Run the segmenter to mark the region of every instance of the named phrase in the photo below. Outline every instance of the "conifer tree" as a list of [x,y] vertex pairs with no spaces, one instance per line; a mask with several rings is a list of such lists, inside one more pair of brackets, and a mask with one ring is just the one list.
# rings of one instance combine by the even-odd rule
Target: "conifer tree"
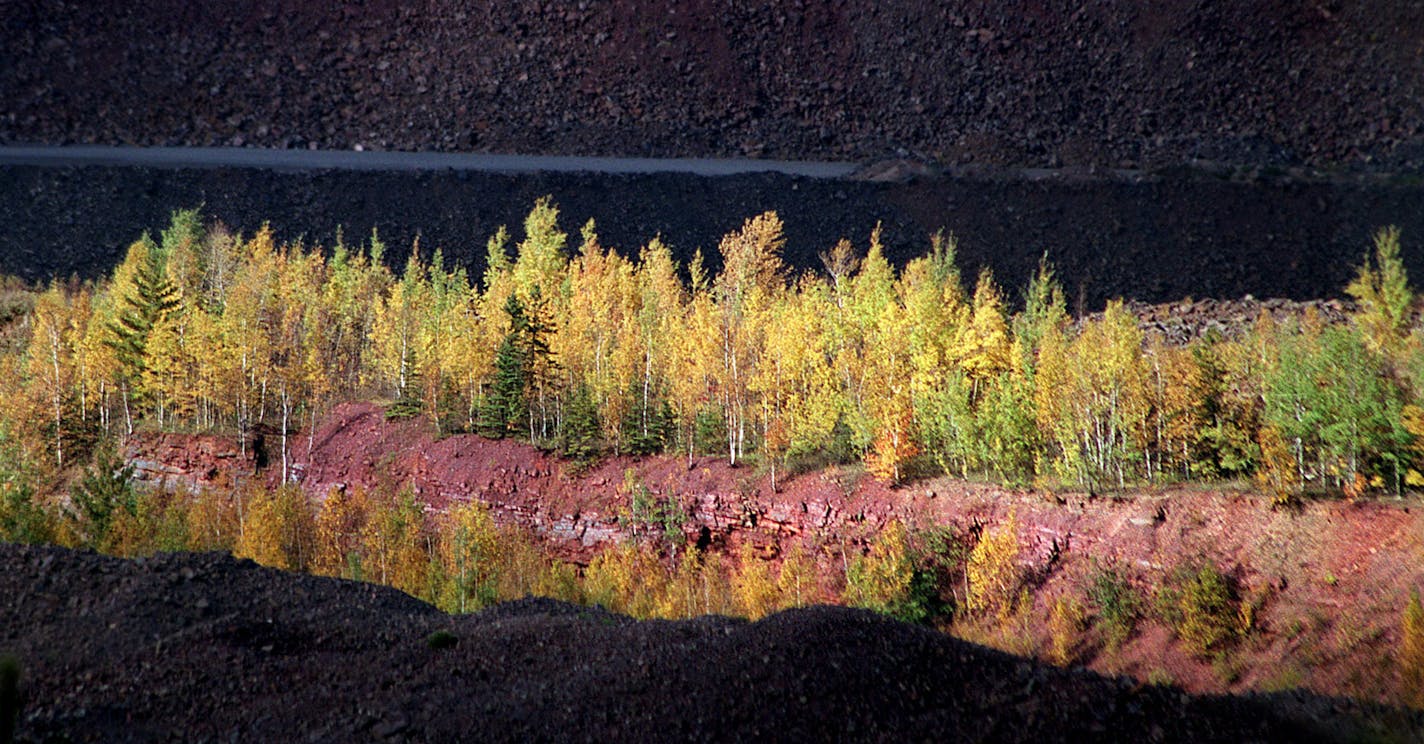
[[[131,265],[131,286],[118,288],[122,293],[122,303],[116,321],[110,325],[108,343],[114,350],[120,366],[120,381],[127,411],[133,393],[148,363],[146,355],[149,338],[155,326],[179,306],[177,291],[165,276],[163,256],[146,232],[129,250],[125,263]],[[128,411],[128,430],[132,430],[132,412]]]
[[516,296],[511,294],[505,308],[511,322],[511,328],[501,342],[495,356],[493,384],[486,400],[480,428],[485,436],[501,438],[518,429],[527,416],[528,404],[526,395],[527,363],[520,339],[527,324],[522,305]]
[[626,410],[620,424],[620,437],[624,451],[636,455],[647,455],[663,452],[672,441],[675,435],[676,419],[670,403],[657,391],[645,396],[642,392],[647,385],[641,380],[635,379],[630,381],[627,397],[634,402]]
[[50,516],[39,502],[39,493],[35,487],[36,475],[25,461],[24,455],[15,438],[8,432],[6,423],[0,420],[0,541],[23,543],[44,543],[53,539],[54,531]]
[[131,482],[134,472],[133,465],[126,465],[114,450],[106,447],[97,453],[93,465],[85,470],[80,480],[71,490],[71,506],[65,514],[87,547],[103,550],[109,547],[112,529],[120,518],[136,516],[137,500]]
[[[548,386],[548,371],[551,365],[549,348],[546,341],[547,326],[531,316],[517,295],[510,295],[504,309],[509,321],[509,328],[496,353],[493,385],[487,399],[480,429],[486,436],[501,437],[520,431],[527,431],[534,438],[531,392],[537,393],[541,385]],[[539,293],[536,288],[534,299],[538,300]]]
[[591,391],[587,385],[579,385],[567,405],[559,436],[559,448],[563,455],[581,462],[587,462],[596,458],[601,452],[601,425],[598,407]]

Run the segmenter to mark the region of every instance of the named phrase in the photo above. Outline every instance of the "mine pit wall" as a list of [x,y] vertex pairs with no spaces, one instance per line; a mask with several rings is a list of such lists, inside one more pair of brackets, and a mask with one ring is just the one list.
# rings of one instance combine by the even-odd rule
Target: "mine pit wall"
[[[1272,509],[1267,496],[1194,487],[1149,489],[1122,496],[1021,491],[943,478],[892,489],[854,469],[819,471],[780,481],[778,492],[747,468],[732,468],[718,458],[610,458],[582,472],[522,442],[457,435],[436,441],[419,421],[387,422],[377,406],[359,403],[338,406],[318,429],[317,446],[302,462],[302,487],[316,501],[335,488],[411,485],[428,510],[437,512],[466,499],[486,503],[496,524],[529,530],[552,556],[586,566],[601,550],[634,539],[656,539],[624,519],[630,499],[622,486],[630,472],[657,497],[676,499],[687,516],[682,528],[688,543],[735,555],[748,543],[762,559],[773,560],[798,544],[816,559],[823,589],[838,584],[847,560],[862,552],[892,518],[914,530],[947,525],[961,532],[977,525],[998,529],[1012,517],[1017,523],[1018,566],[1043,583],[1035,593],[1033,613],[1047,622],[1054,596],[1079,595],[1102,567],[1116,567],[1144,592],[1168,582],[1181,568],[1209,564],[1230,576],[1243,595],[1265,602],[1258,621],[1269,631],[1260,657],[1265,670],[1278,658],[1289,659],[1304,640],[1277,632],[1306,617],[1334,618],[1347,605],[1338,634],[1353,628],[1376,628],[1378,641],[1337,663],[1389,658],[1403,603],[1421,580],[1417,557],[1424,551],[1424,511],[1394,499],[1310,500],[1296,509]],[[127,455],[148,482],[178,489],[229,488],[228,482],[253,475],[236,441],[201,436],[143,435],[132,438]],[[1140,675],[1162,663],[1162,650],[1149,639],[1125,653],[1121,669]],[[1190,689],[1222,689],[1210,666],[1178,664],[1176,681]],[[271,485],[276,477],[271,466],[255,475]],[[1160,629],[1145,631],[1144,637],[1164,638]]]
[[595,218],[602,242],[631,255],[658,234],[685,264],[699,246],[715,264],[719,238],[761,211],[776,210],[786,223],[786,260],[797,269],[821,270],[818,255],[846,236],[863,252],[874,224],[883,223],[887,256],[900,264],[928,250],[930,233],[942,228],[958,237],[960,266],[970,286],[980,267],[989,267],[1015,300],[1043,254],[1055,264],[1073,310],[1094,311],[1114,296],[1151,302],[1240,297],[1310,299],[1339,297],[1381,226],[1399,225],[1406,265],[1414,277],[1424,277],[1424,183],[1416,177],[1369,176],[1351,180],[1291,180],[1260,175],[1179,171],[1167,176],[1091,171],[1025,172],[1019,171],[916,178],[905,182],[817,179],[771,174],[707,177],[680,174],[604,175],[583,173],[497,174],[465,171],[367,172],[0,166],[0,200],[9,216],[0,236],[0,271],[33,280],[107,274],[142,231],[161,231],[173,209],[201,206],[205,214],[249,235],[269,220],[279,238],[330,247],[340,227],[348,243],[364,241],[377,227],[394,268],[402,267],[417,234],[426,257],[436,248],[477,277],[482,270],[486,239],[502,224],[517,232],[537,198],[552,194],[573,244],[584,221]]
[[[993,486],[960,484],[911,487],[893,489],[861,473],[826,471],[789,479],[774,493],[768,479],[714,457],[610,458],[577,475],[569,464],[524,443],[458,435],[435,441],[414,423],[388,424],[377,407],[366,403],[341,405],[319,432],[318,441],[331,443],[297,464],[300,486],[317,503],[334,489],[375,488],[381,483],[410,487],[429,512],[441,512],[455,504],[476,500],[488,506],[495,524],[527,530],[558,557],[584,566],[607,547],[648,537],[660,529],[628,519],[629,497],[621,486],[631,472],[657,499],[674,499],[686,517],[680,526],[687,543],[729,552],[750,541],[759,556],[772,560],[796,543],[823,556],[862,549],[893,519],[910,526],[986,523],[1002,518],[1005,505],[1024,495]],[[257,478],[274,487],[279,476],[272,466],[258,471],[253,451],[243,452],[236,441],[214,435],[138,434],[130,438],[123,452],[140,486],[182,492],[230,489]],[[1073,544],[1091,545],[1092,537],[1074,535],[1074,518],[1066,513],[1048,513],[1026,521],[1021,533],[1024,560],[1038,565]]]
[[[440,512],[455,504],[476,500],[488,506],[496,524],[528,530],[562,559],[585,565],[606,547],[647,536],[652,529],[628,519],[629,497],[620,486],[631,469],[657,499],[675,499],[686,517],[681,526],[687,544],[726,549],[750,540],[765,558],[775,557],[794,540],[811,545],[830,544],[861,545],[891,519],[917,521],[928,492],[904,491],[892,500],[884,498],[884,487],[867,477],[846,484],[832,477],[807,477],[794,490],[771,493],[768,478],[748,479],[749,473],[715,458],[697,458],[690,466],[684,457],[612,458],[579,475],[571,475],[571,466],[526,444],[461,435],[434,442],[427,436],[412,436],[408,426],[384,426],[379,409],[368,405],[340,406],[331,427],[361,441],[353,448],[351,438],[296,464],[300,486],[318,503],[334,489],[375,488],[381,483],[410,486],[429,512]],[[217,436],[139,433],[130,438],[122,454],[135,469],[134,481],[142,487],[192,493],[235,488],[255,478],[274,486],[279,476],[271,465],[258,471],[253,451],[243,452],[237,442]],[[389,457],[372,459],[372,452],[393,453]],[[325,426],[320,441],[333,441]]]

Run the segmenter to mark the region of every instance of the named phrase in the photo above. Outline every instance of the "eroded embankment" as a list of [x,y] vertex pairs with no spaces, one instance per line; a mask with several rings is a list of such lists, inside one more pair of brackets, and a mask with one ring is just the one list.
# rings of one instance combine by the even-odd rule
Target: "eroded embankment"
[[0,544],[0,595],[17,600],[0,603],[0,655],[19,659],[25,694],[17,741],[99,740],[424,741],[636,740],[641,741],[807,740],[1064,741],[1300,741],[1363,734],[1362,712],[1383,725],[1418,732],[1419,718],[1298,694],[1271,699],[1205,698],[1016,658],[863,611],[828,606],[791,610],[753,623],[717,616],[674,622],[638,622],[597,609],[532,598],[469,615],[449,616],[394,590],[369,584],[290,574],[215,554],[171,554],[133,561],[62,549]]
[[[1324,692],[1394,700],[1399,684],[1396,663],[1403,608],[1411,590],[1424,584],[1424,516],[1416,497],[1359,501],[1311,501],[1297,509],[1273,509],[1268,498],[1249,493],[1193,488],[1154,489],[1113,496],[1016,490],[939,478],[893,489],[853,468],[824,470],[782,479],[773,492],[769,474],[709,457],[607,458],[584,470],[521,442],[460,435],[438,438],[420,421],[388,422],[374,404],[344,404],[313,433],[289,437],[291,476],[317,501],[335,489],[410,489],[433,511],[470,499],[486,504],[497,523],[530,531],[560,558],[585,563],[608,546],[646,536],[648,527],[630,518],[630,484],[644,485],[655,498],[676,501],[685,517],[678,526],[691,544],[731,552],[750,541],[763,559],[774,561],[794,544],[806,548],[820,564],[822,589],[832,593],[843,585],[846,556],[859,555],[888,523],[895,519],[916,530],[945,526],[960,534],[1017,521],[1018,567],[1032,579],[1028,611],[1010,624],[973,629],[980,637],[1027,653],[1048,649],[1054,640],[1047,620],[1057,599],[1064,596],[1093,610],[1086,588],[1107,568],[1119,572],[1142,598],[1142,621],[1126,645],[1113,649],[1091,630],[1075,643],[1074,655],[1102,671],[1166,678],[1197,691],[1258,689],[1302,685]],[[1189,653],[1153,610],[1156,589],[1180,580],[1179,570],[1211,564],[1229,578],[1242,607],[1252,608],[1245,638],[1215,656]],[[127,456],[140,466],[139,478],[173,487],[218,486],[253,475],[254,460],[216,438],[167,435],[132,439]],[[264,446],[269,465],[254,477],[280,481],[279,443],[269,434]]]

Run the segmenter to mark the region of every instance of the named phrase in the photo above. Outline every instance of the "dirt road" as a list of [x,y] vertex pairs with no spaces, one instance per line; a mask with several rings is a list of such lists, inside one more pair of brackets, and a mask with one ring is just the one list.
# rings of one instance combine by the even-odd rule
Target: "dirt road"
[[460,153],[195,147],[126,147],[85,145],[77,146],[0,146],[0,164],[59,167],[88,166],[125,166],[159,168],[258,168],[276,170],[434,171],[472,171],[503,174],[558,173],[639,174],[676,173],[704,176],[723,176],[759,173],[770,173],[815,178],[838,178],[850,175],[858,166],[853,163],[736,159],[572,157],[566,156]]

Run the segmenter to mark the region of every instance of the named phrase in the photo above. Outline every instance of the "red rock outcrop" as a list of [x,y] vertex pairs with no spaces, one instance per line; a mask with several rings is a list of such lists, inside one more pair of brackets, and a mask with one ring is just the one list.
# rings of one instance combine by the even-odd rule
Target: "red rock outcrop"
[[213,435],[166,434],[140,434],[130,438],[123,451],[124,458],[134,469],[134,480],[142,485],[170,490],[195,492],[206,489],[232,487],[257,473],[257,462],[253,452],[230,438]]

